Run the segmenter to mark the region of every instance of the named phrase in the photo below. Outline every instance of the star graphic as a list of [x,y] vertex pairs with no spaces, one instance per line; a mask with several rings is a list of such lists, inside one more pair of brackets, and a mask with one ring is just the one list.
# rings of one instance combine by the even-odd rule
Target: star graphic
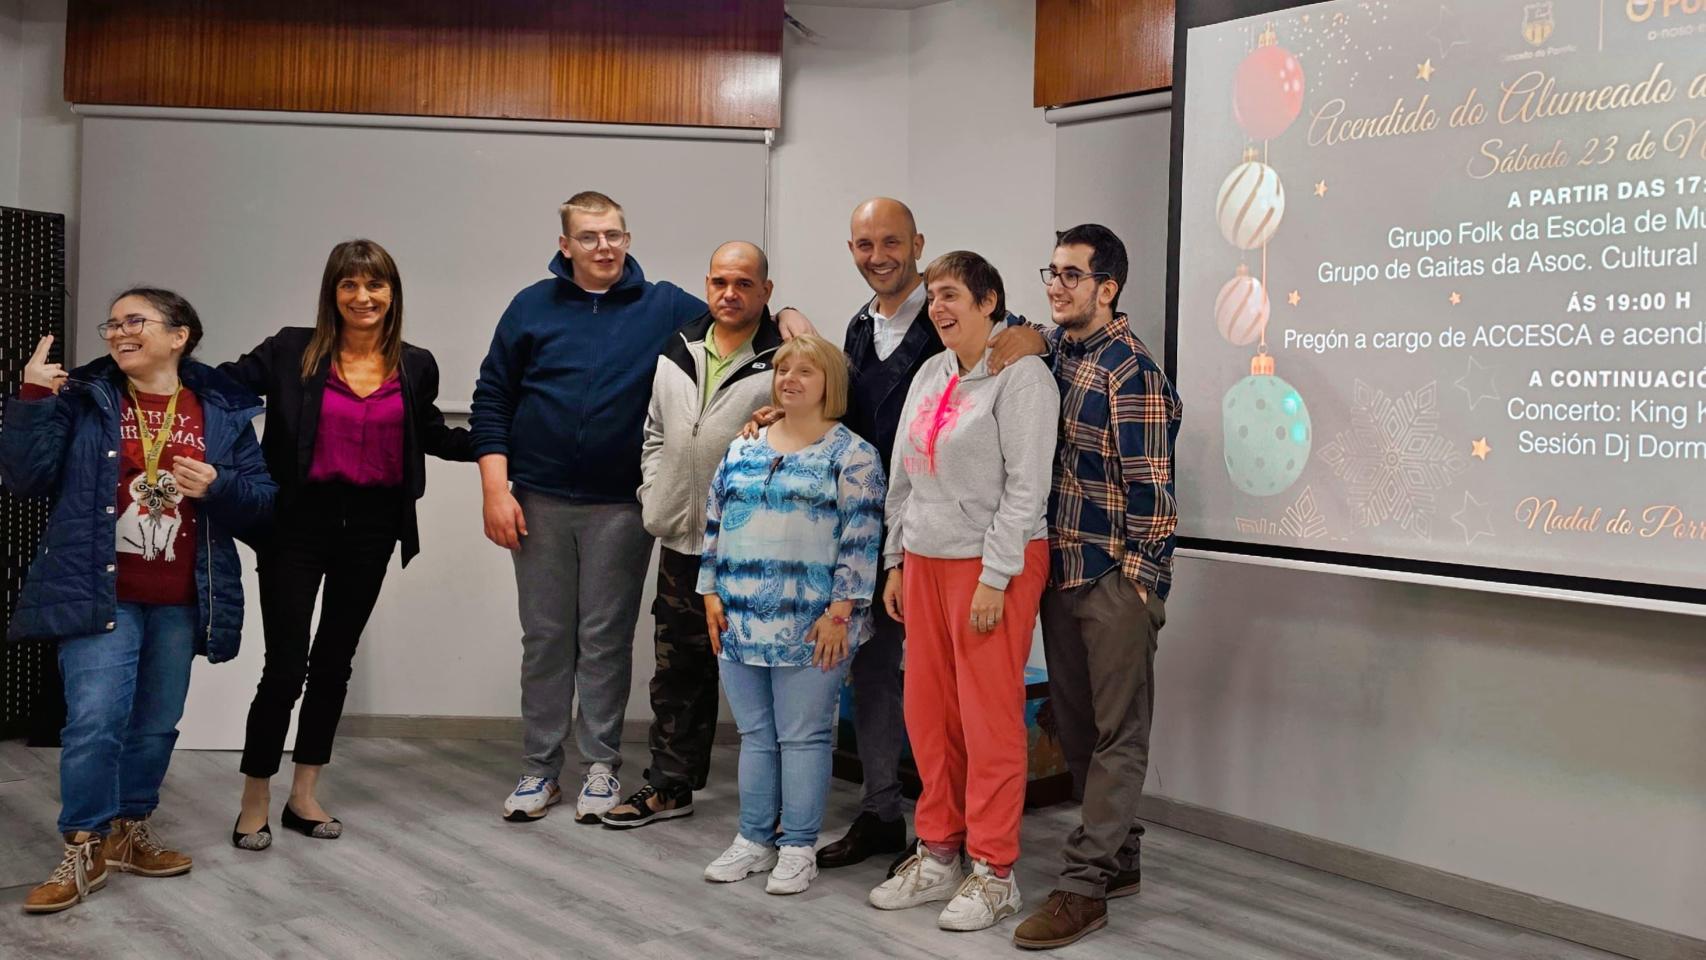
[[1287,298],[1289,304],[1295,307],[1300,303],[1301,297],[1300,292],[1294,289],[1294,290],[1290,292]]
[[1315,184],[1314,191],[1316,197],[1323,197],[1326,195],[1328,188],[1325,180],[1321,180]]
[[1492,375],[1492,369],[1479,364],[1474,357],[1470,357],[1465,375],[1454,382],[1455,386],[1464,391],[1468,399],[1470,409],[1474,410],[1480,401],[1484,399],[1500,400],[1501,396],[1497,391]]
[[1417,69],[1416,78],[1425,81],[1430,81],[1435,69],[1432,64],[1431,58],[1418,65]]
[[1484,436],[1472,442],[1472,456],[1485,461],[1491,449]]
[[1428,36],[1436,42],[1442,59],[1448,58],[1451,49],[1458,45],[1465,45],[1469,42],[1460,25],[1455,14],[1448,5],[1441,4],[1438,22]]
[[1462,299],[1461,295],[1458,292],[1454,291],[1450,294],[1449,301],[1454,306],[1461,304]]
[[1453,523],[1463,530],[1466,544],[1471,544],[1481,536],[1494,537],[1494,531],[1491,523],[1488,505],[1478,500],[1465,490],[1463,504],[1460,510],[1451,516]]

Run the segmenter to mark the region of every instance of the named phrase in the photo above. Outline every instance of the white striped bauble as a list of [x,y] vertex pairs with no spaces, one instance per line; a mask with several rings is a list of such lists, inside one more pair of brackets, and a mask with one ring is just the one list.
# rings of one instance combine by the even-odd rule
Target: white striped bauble
[[1217,327],[1221,336],[1233,345],[1242,346],[1255,342],[1263,331],[1270,315],[1270,304],[1267,292],[1258,278],[1250,275],[1247,267],[1241,264],[1236,275],[1222,287],[1215,301],[1215,314]]
[[1236,167],[1224,180],[1217,197],[1217,219],[1224,238],[1239,249],[1250,250],[1261,247],[1270,240],[1282,219],[1285,207],[1284,191],[1276,171],[1246,153],[1247,159]]

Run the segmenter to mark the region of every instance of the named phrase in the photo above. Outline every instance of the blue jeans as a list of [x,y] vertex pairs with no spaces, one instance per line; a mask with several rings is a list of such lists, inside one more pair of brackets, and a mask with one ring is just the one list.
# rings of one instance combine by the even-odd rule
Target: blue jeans
[[194,653],[197,612],[193,605],[171,606],[119,603],[113,631],[61,639],[58,653],[67,706],[60,759],[61,813],[58,827],[63,834],[85,830],[105,836],[114,817],[142,818],[154,811],[178,734],[176,727],[184,711]]
[[[813,666],[755,666],[719,659],[722,682],[741,737],[739,768],[740,836],[763,845],[814,846],[822,823],[830,780],[833,720],[848,661],[827,672]],[[779,811],[782,831],[779,841],[775,834]]]

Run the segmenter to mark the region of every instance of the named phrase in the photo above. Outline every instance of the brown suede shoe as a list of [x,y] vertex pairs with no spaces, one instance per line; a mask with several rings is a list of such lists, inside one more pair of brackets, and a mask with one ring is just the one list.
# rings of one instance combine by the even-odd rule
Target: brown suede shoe
[[1088,897],[1055,889],[1049,895],[1043,906],[1019,925],[1014,934],[1014,945],[1026,949],[1048,949],[1070,944],[1106,925],[1106,903],[1104,899]]
[[193,864],[189,856],[165,848],[154,835],[147,820],[119,818],[112,821],[112,830],[107,840],[105,854],[108,864],[118,871],[149,877],[166,877],[180,875],[189,871]]
[[32,890],[25,899],[24,908],[25,913],[54,913],[70,908],[104,885],[108,876],[101,838],[92,834],[79,834],[77,840],[71,835],[65,836],[62,861],[48,880]]

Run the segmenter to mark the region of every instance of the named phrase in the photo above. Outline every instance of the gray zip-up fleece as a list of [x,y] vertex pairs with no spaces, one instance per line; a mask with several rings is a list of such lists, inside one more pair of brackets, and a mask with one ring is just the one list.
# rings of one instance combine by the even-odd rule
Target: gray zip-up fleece
[[706,505],[712,477],[731,443],[756,410],[771,400],[772,358],[782,342],[779,326],[766,309],[747,347],[752,353],[724,374],[707,404],[701,405],[706,368],[705,340],[715,321],[709,313],[682,327],[659,355],[644,432],[641,459],[642,482],[638,492],[644,526],[666,549],[695,556],[702,551],[706,528]]
[[983,558],[980,582],[1002,591],[1022,571],[1027,543],[1047,536],[1047,508],[1058,425],[1059,391],[1049,367],[1039,358],[1026,356],[994,377],[987,372],[988,350],[973,370],[960,377],[958,357],[949,349],[924,363],[908,392],[892,457],[886,512],[889,533],[885,546],[884,567],[899,565],[905,551],[932,558]]

